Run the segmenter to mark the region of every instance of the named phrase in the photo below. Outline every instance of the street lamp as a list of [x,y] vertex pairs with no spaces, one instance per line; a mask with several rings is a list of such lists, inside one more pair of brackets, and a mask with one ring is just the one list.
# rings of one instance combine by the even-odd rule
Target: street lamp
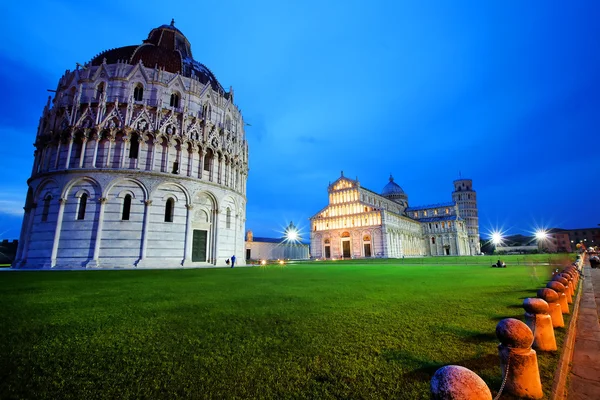
[[499,232],[493,232],[491,236],[492,242],[495,246],[496,246],[500,245],[503,241],[503,237],[501,233]]

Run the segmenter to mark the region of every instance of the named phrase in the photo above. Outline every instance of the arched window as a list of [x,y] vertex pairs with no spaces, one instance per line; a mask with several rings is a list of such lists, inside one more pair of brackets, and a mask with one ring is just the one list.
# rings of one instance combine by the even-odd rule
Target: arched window
[[129,154],[129,158],[132,158],[137,159],[139,154],[139,142],[138,135],[136,134],[132,136],[130,141]]
[[431,237],[431,243],[434,244],[435,244],[435,237]]
[[441,226],[444,230],[446,226],[445,227],[445,222],[443,222],[442,221]]
[[42,219],[41,217],[42,222],[46,222],[48,219],[50,204],[52,197],[51,195],[47,195],[44,199],[43,209],[42,214]]
[[176,93],[172,93],[170,99],[170,106],[173,107],[178,108],[179,106],[179,95]]
[[83,193],[80,198],[79,201],[77,217],[77,220],[84,220],[87,203],[88,198],[88,194],[87,193]]
[[173,198],[169,198],[166,203],[165,210],[164,222],[173,222],[174,203],[174,199]]
[[142,101],[143,99],[143,92],[144,90],[142,85],[141,84],[137,84],[134,89],[134,101]]
[[123,205],[122,216],[122,220],[129,220],[130,218],[130,212],[131,208],[132,196],[129,194],[127,194],[124,199]]
[[231,211],[228,207],[227,209],[226,216],[226,227],[228,230],[231,226]]
[[210,171],[212,162],[213,155],[212,150],[209,149],[204,157],[204,170],[206,171]]
[[104,82],[101,82],[97,85],[96,90],[96,99],[99,100],[103,95],[105,91],[105,86]]

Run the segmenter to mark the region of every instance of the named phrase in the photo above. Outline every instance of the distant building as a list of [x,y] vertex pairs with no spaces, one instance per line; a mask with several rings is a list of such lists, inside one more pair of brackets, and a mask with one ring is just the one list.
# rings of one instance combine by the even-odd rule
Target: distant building
[[538,243],[535,237],[531,236],[526,236],[518,234],[509,236],[503,238],[502,243],[495,245],[495,253],[502,254],[518,254],[535,253],[539,251]]
[[423,206],[409,207],[408,197],[399,185],[395,183],[392,175],[380,194],[360,186],[360,181],[347,178],[342,173],[340,178],[328,186],[329,205],[310,218],[311,224],[311,256],[317,258],[365,258],[374,257],[395,258],[411,256],[474,255],[480,253],[478,216],[476,195],[470,179],[461,179],[454,181],[454,189],[451,202]]
[[309,258],[309,245],[301,242],[299,237],[294,240],[289,240],[287,234],[294,226],[292,222],[285,230],[283,238],[276,238],[254,237],[252,231],[247,231],[245,244],[246,248],[246,260],[300,260]]
[[539,249],[552,253],[563,252],[572,252],[574,247],[575,246],[571,246],[570,238],[568,232],[561,229],[554,228],[547,231],[547,238],[538,241],[538,245]]

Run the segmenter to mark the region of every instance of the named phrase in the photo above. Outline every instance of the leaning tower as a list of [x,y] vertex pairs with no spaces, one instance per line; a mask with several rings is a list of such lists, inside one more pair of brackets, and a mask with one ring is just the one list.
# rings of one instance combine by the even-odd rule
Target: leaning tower
[[59,81],[54,99],[50,99],[43,112],[35,141],[35,152],[18,252],[13,266],[23,268],[223,266],[234,253],[243,260],[248,159],[248,145],[245,139],[242,114],[234,102],[233,89],[225,90],[208,68],[193,58],[190,42],[172,23],[151,30],[146,40],[141,43],[104,51],[73,71],[67,71]]
[[476,193],[472,187],[472,179],[459,179],[454,181],[454,190],[452,194],[453,201],[458,205],[460,215],[466,223],[468,232],[470,251],[471,255],[475,255],[480,254],[480,243],[477,201]]

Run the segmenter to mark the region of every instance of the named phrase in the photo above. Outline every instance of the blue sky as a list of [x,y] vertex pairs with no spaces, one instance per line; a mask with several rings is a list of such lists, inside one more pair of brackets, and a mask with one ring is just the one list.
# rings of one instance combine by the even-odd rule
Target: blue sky
[[538,226],[571,228],[596,226],[600,223],[599,186],[589,183],[600,178],[600,3],[593,1],[413,1],[308,1],[290,3],[278,1],[176,2],[128,1],[121,5],[63,1],[33,1],[1,5],[3,38],[0,42],[0,138],[0,170],[5,172],[0,184],[0,238],[18,238],[28,177],[31,171],[34,135],[47,96],[65,70],[86,62],[105,49],[141,43],[151,29],[172,20],[191,42],[194,58],[210,67],[224,87],[234,86],[236,102],[250,125],[245,132],[251,149],[246,228],[253,230],[256,236],[277,236],[291,220],[308,232],[308,219],[327,204],[327,185],[341,175],[358,178],[363,186],[379,193],[391,174],[408,195],[411,206],[451,201],[452,181],[461,175],[472,179],[478,194],[481,232],[499,228],[509,233],[528,233]]

